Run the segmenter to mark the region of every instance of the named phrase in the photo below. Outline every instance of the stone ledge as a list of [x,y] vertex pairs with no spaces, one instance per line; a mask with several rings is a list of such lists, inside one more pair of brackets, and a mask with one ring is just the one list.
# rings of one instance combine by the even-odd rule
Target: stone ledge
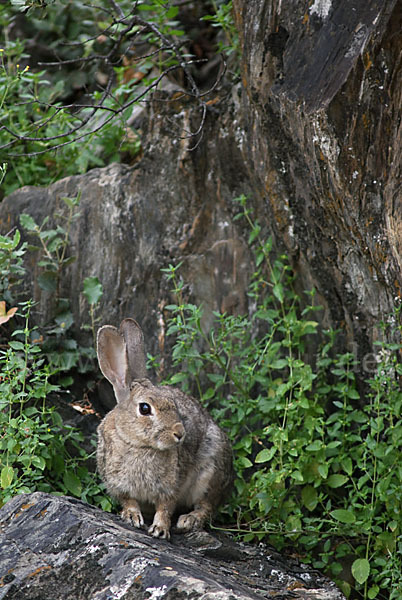
[[206,532],[183,535],[173,534],[171,543],[156,539],[123,523],[118,516],[109,514],[75,499],[36,492],[15,497],[0,510],[0,599],[15,600],[87,600],[142,599],[163,600],[182,599],[257,600],[261,598],[342,600],[343,596],[333,584],[316,572],[309,570],[295,561],[283,557],[266,547],[236,543],[226,536],[217,537]]

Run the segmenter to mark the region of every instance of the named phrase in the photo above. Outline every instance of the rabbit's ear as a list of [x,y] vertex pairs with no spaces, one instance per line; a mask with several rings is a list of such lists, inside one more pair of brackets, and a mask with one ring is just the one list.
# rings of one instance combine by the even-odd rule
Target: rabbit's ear
[[123,336],[127,349],[128,371],[130,383],[136,379],[143,379],[147,377],[146,368],[146,362],[144,342],[144,338],[143,333],[138,323],[134,319],[128,318],[122,321],[120,326],[119,333]]
[[115,327],[107,325],[99,329],[97,337],[97,352],[99,365],[103,374],[113,386],[117,402],[120,402],[128,398],[130,385],[128,369],[127,349],[124,339]]

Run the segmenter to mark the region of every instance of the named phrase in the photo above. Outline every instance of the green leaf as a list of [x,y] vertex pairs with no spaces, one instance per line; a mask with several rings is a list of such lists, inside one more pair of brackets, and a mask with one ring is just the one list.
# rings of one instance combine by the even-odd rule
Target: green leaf
[[52,458],[52,467],[58,476],[60,476],[64,471],[65,467],[65,463],[63,457],[59,454],[55,454]]
[[188,380],[188,376],[187,373],[177,373],[173,375],[172,375],[170,379],[169,380],[169,384],[172,385],[183,382],[184,380],[184,382]]
[[89,304],[92,305],[96,304],[100,299],[102,297],[103,293],[102,285],[97,277],[87,277],[84,281],[84,287],[83,292]]
[[313,452],[314,451],[319,451],[322,447],[322,442],[319,440],[315,440],[315,441],[309,444],[305,449],[307,451]]
[[347,482],[349,478],[347,476],[339,474],[333,474],[328,477],[327,481],[328,485],[332,488],[337,488],[343,485]]
[[74,207],[78,206],[79,202],[79,198],[78,197],[74,198],[66,197],[62,197],[62,199],[66,205],[70,208],[74,208]]
[[294,480],[302,482],[304,481],[304,478],[301,472],[302,471],[296,470],[292,472],[291,473],[290,475]]
[[303,504],[309,511],[313,511],[316,507],[318,502],[318,497],[316,489],[312,485],[308,485],[303,487],[301,495]]
[[355,579],[358,583],[362,584],[366,582],[369,576],[370,572],[370,565],[368,560],[364,558],[360,558],[362,559],[357,559],[353,562],[352,567],[352,574]]
[[283,288],[282,284],[278,283],[274,285],[273,289],[273,293],[274,295],[281,304],[282,304],[284,299]]
[[48,270],[40,274],[37,279],[39,285],[42,290],[52,292],[56,291],[57,287],[57,272]]
[[101,497],[100,502],[102,509],[103,510],[107,512],[111,512],[112,508],[112,505],[108,498],[104,497]]
[[372,600],[377,597],[377,595],[379,591],[379,586],[375,584],[368,590],[368,598],[371,600]]
[[46,466],[46,463],[42,456],[33,456],[32,461],[32,463],[33,465],[41,470],[44,470]]
[[21,237],[20,231],[17,229],[14,234],[13,239],[12,245],[13,249],[17,247],[20,241]]
[[72,471],[67,471],[64,475],[63,480],[64,484],[69,492],[78,497],[80,497],[82,492],[82,486],[80,481],[76,475]]
[[288,360],[286,359],[278,359],[269,365],[270,368],[275,369],[282,369],[288,366]]
[[34,231],[38,229],[38,226],[34,220],[31,216],[25,213],[24,213],[20,215],[20,222],[23,227],[29,231]]
[[341,464],[346,473],[350,476],[352,475],[353,471],[353,465],[352,461],[350,457],[346,457],[346,458],[342,460]]
[[16,350],[25,351],[25,347],[23,343],[18,341],[9,341],[8,344],[13,350]]
[[255,463],[262,463],[270,461],[274,455],[276,451],[275,447],[270,448],[272,449],[264,449],[259,452],[255,458]]
[[246,457],[238,457],[237,462],[238,465],[243,468],[248,468],[253,466],[253,463]]
[[256,224],[253,229],[250,233],[249,235],[248,244],[251,245],[253,241],[257,238],[261,230],[261,227],[257,224]]
[[62,377],[58,380],[58,384],[62,387],[65,388],[69,388],[74,382],[74,380],[72,376],[66,375],[68,376]]
[[388,527],[393,533],[398,527],[398,522],[394,520],[389,523],[388,522]]
[[302,333],[303,335],[316,333],[317,325],[318,327],[318,322],[314,321],[304,321],[302,325]]
[[55,251],[63,245],[63,239],[60,237],[55,237],[48,243],[47,248],[48,252],[51,254],[55,253]]
[[4,466],[1,472],[0,479],[1,489],[5,489],[10,486],[14,478],[14,471],[13,467],[9,466]]
[[356,518],[353,512],[353,511],[342,509],[337,509],[330,512],[331,516],[336,520],[343,523],[347,524],[351,524],[355,522]]
[[63,421],[60,415],[57,411],[55,411],[51,413],[51,416],[54,426],[60,428],[63,426]]
[[301,520],[299,516],[294,514],[291,514],[286,520],[286,530],[289,532],[295,532],[295,533],[299,532],[302,528]]
[[[172,18],[176,17],[179,11],[179,10],[178,6],[171,6],[165,14],[164,17],[167,20],[174,19]],[[170,35],[172,35],[172,32],[170,32]]]
[[[61,313],[60,313],[55,317],[55,321],[58,326],[64,331],[68,330],[72,325],[74,321],[72,313],[70,310],[67,310]],[[65,349],[73,349],[68,347]]]
[[63,260],[63,267],[67,266],[71,264],[77,260],[77,257],[75,256],[71,256],[64,259]]

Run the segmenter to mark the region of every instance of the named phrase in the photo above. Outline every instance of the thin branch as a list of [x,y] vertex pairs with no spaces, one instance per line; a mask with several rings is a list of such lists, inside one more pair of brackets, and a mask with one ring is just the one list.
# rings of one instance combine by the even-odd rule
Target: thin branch
[[[124,19],[125,17],[124,13],[121,8],[120,5],[115,2],[115,0],[110,0],[110,3],[118,14],[120,15],[120,18]],[[136,3],[137,5],[137,2]]]
[[[94,129],[90,131],[88,131],[65,142],[51,147],[44,150],[29,153],[9,154],[11,158],[26,156],[35,156],[43,154],[47,152],[56,150],[62,147],[82,139],[97,132],[112,120],[117,115],[121,113],[127,108],[133,104],[141,100],[149,91],[157,86],[165,75],[174,70],[180,67],[177,65],[172,66],[161,74],[154,83],[150,84],[144,91],[135,98],[118,109],[103,122]],[[23,136],[19,136],[7,128],[4,127],[9,133],[15,137],[15,141],[26,141],[37,142],[50,141],[64,137],[66,137],[88,123],[88,119],[86,119],[81,126],[75,128],[69,132],[48,138],[44,137],[35,138],[31,138]],[[102,109],[102,106],[97,106],[96,109]],[[1,150],[6,146],[0,146]]]
[[[112,83],[111,77],[108,82],[107,87],[99,103],[92,106],[93,109],[86,119],[84,119],[81,124],[77,126],[62,134],[47,137],[33,138],[27,136],[19,135],[14,132],[5,126],[1,127],[4,129],[17,140],[21,141],[44,142],[62,138],[73,134],[89,122],[95,113],[96,114],[98,108],[101,108],[104,101],[109,93]],[[9,155],[12,156],[22,156],[24,155],[29,156],[33,154],[24,154],[22,155]],[[0,146],[0,150],[4,148],[4,146]],[[51,148],[54,149],[55,147]]]
[[[135,13],[139,0],[134,2],[129,14],[125,15],[121,7],[116,0],[109,0],[112,9],[100,8],[113,18],[112,24],[105,28],[98,34],[81,42],[75,42],[67,45],[83,45],[96,39],[101,35],[105,35],[113,43],[106,54],[98,54],[70,59],[37,63],[41,66],[50,67],[62,67],[70,65],[82,65],[98,62],[104,63],[108,68],[110,73],[100,99],[94,104],[70,104],[61,106],[36,100],[26,103],[54,109],[54,113],[43,120],[32,123],[31,130],[38,133],[62,111],[74,110],[79,111],[88,110],[87,114],[78,114],[72,117],[76,122],[68,125],[67,131],[53,136],[44,136],[20,135],[4,124],[0,128],[14,138],[9,142],[0,146],[0,150],[8,149],[19,142],[43,143],[66,139],[46,149],[25,153],[9,154],[10,158],[26,156],[36,156],[53,151],[97,133],[117,116],[122,114],[134,104],[145,101],[145,97],[153,90],[157,88],[161,81],[171,73],[181,68],[190,88],[182,91],[183,96],[187,96],[195,99],[201,111],[200,122],[195,131],[184,129],[184,134],[179,139],[195,138],[196,142],[190,150],[197,148],[201,141],[207,113],[207,105],[204,99],[216,89],[226,72],[226,62],[222,56],[223,65],[216,80],[210,89],[201,93],[190,70],[191,65],[203,60],[190,60],[181,53],[182,45],[167,37],[153,22],[147,21]],[[178,63],[165,68],[154,81],[148,84],[130,100],[121,103],[111,90],[114,80],[113,66],[120,63],[124,56],[131,56],[135,64],[165,52],[171,54]],[[153,34],[157,39],[156,48],[136,57],[132,50],[137,38],[147,32]],[[99,110],[110,112],[109,116],[90,130],[82,131],[94,118]],[[135,37],[123,52],[119,54],[122,44],[133,36]],[[105,104],[109,97],[118,107],[109,106]],[[124,25],[120,32],[113,31],[117,25]],[[114,12],[118,18],[113,17]],[[145,37],[144,42],[149,40]]]

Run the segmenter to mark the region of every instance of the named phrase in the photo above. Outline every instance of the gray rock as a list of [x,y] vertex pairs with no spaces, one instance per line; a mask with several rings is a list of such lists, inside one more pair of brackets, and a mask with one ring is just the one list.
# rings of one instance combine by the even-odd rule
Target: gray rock
[[[249,250],[231,220],[232,207],[224,202],[217,204],[211,194],[210,200],[198,199],[191,177],[180,179],[179,171],[188,160],[188,155],[170,151],[171,138],[165,138],[155,153],[151,153],[132,169],[124,165],[113,164],[103,169],[94,169],[85,175],[65,178],[46,188],[25,187],[12,194],[0,204],[0,229],[2,233],[19,226],[19,215],[24,212],[29,214],[40,224],[46,216],[52,217],[46,227],[51,228],[67,212],[62,197],[74,197],[81,191],[80,215],[73,225],[70,235],[69,255],[77,257],[75,262],[65,269],[61,282],[61,296],[69,299],[74,316],[75,338],[91,343],[91,334],[81,330],[82,324],[89,323],[88,306],[82,293],[84,278],[96,275],[102,283],[104,292],[101,304],[102,323],[117,325],[127,316],[136,317],[144,331],[148,350],[156,350],[158,326],[163,320],[163,307],[169,300],[168,288],[160,269],[184,259],[182,272],[192,286],[196,299],[205,306],[205,328],[209,324],[213,310],[246,310],[245,294],[249,275]],[[41,271],[35,255],[31,255],[26,280],[26,294],[37,302],[37,320],[42,326],[49,322],[54,312],[54,293],[42,290],[36,282]],[[163,163],[162,151],[170,154],[169,162]]]
[[402,245],[401,160],[401,129],[399,119],[402,83],[399,57],[400,4],[395,0],[352,0],[317,0],[306,3],[298,0],[276,3],[269,0],[234,0],[233,5],[243,50],[241,107],[238,112],[244,160],[254,187],[254,202],[265,208],[266,221],[270,223],[276,240],[286,248],[304,288],[316,287],[318,303],[325,307],[324,323],[344,331],[343,342],[360,358],[372,350],[373,342],[382,335],[377,323],[388,315],[401,298],[402,276],[401,251]]
[[156,539],[141,531],[134,529],[115,516],[68,497],[59,497],[37,492],[29,495],[16,496],[0,510],[0,599],[9,600],[161,600],[165,599],[240,600],[254,600],[273,597],[287,599],[342,600],[343,596],[335,586],[316,572],[307,569],[291,559],[285,559],[269,548],[237,544],[224,536],[217,537],[205,532],[172,536],[172,543]]

